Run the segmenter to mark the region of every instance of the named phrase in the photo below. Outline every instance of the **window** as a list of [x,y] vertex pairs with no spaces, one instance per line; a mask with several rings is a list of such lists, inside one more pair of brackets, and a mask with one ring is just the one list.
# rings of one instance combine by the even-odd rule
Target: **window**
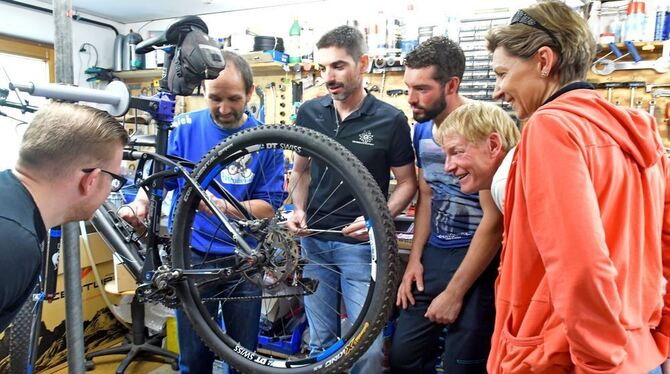
[[[27,82],[46,83],[54,80],[54,55],[53,48],[47,45],[0,36],[0,89],[8,89],[9,80],[23,83]],[[0,170],[5,170],[14,166],[18,153],[18,148],[23,132],[34,115],[28,113],[22,114],[20,110],[0,106]],[[31,97],[25,94],[21,94],[21,98],[30,102],[30,104],[39,107],[47,101],[43,98]],[[15,93],[10,92],[7,100],[13,102],[19,101]]]

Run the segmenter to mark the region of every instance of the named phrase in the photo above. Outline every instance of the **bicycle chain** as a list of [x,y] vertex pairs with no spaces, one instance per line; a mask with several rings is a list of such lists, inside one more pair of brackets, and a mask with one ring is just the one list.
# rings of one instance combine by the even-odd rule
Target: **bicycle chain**
[[295,296],[301,296],[310,295],[310,293],[306,292],[301,294],[291,294],[272,296],[242,296],[234,297],[212,298],[201,298],[202,302],[213,301],[221,301],[240,300],[244,300],[267,299],[272,299],[288,297]]

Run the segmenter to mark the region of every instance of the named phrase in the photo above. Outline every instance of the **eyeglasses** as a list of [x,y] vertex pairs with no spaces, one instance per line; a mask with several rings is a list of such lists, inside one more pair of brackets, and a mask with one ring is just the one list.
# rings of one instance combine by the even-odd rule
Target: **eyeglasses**
[[100,169],[101,172],[110,175],[113,179],[111,185],[111,191],[114,192],[118,192],[126,183],[127,179],[114,173],[108,171],[100,168],[86,168],[81,170],[82,172],[86,173],[90,173],[97,169]]
[[555,35],[548,29],[542,25],[536,20],[526,13],[524,10],[520,9],[514,15],[511,20],[510,25],[518,24],[518,23],[526,25],[537,29],[542,31],[546,33],[556,45],[559,51],[561,50],[561,45]]

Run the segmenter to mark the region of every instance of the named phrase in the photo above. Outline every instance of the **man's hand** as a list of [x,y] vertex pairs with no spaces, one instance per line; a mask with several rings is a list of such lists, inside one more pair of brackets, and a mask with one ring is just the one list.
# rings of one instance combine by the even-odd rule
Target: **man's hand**
[[434,322],[442,324],[449,324],[454,322],[457,318],[461,309],[463,301],[463,296],[456,295],[447,288],[442,292],[431,302],[425,315],[425,317]]
[[408,304],[415,305],[415,300],[412,293],[412,285],[415,281],[419,292],[424,292],[423,275],[423,267],[420,260],[416,260],[410,259],[406,269],[397,293],[397,298],[396,305],[406,309],[410,306]]
[[120,218],[131,224],[136,231],[141,234],[146,230],[146,224],[148,209],[148,202],[144,201],[140,201],[136,200],[127,205],[125,205],[118,209],[117,213]]
[[309,234],[309,230],[307,228],[306,219],[306,215],[305,211],[301,210],[294,210],[294,211],[290,218],[287,222],[287,226],[289,230],[295,234],[300,236],[304,236]]
[[367,229],[367,225],[363,216],[359,216],[350,224],[346,226],[342,229],[342,234],[350,237],[360,241],[365,241],[369,240],[369,237]]
[[[237,210],[233,208],[233,206],[229,204],[226,200],[218,198],[208,191],[206,191],[206,195],[210,200],[223,214],[228,216],[233,215],[233,211],[237,212]],[[198,207],[198,211],[202,212],[210,216],[214,213],[207,207],[205,203],[201,200]]]

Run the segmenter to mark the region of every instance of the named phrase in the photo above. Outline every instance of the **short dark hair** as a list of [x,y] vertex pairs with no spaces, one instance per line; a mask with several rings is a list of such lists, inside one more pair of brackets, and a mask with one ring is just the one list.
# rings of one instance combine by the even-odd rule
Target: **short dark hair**
[[332,30],[323,35],[316,44],[317,48],[321,49],[333,47],[344,48],[351,57],[357,62],[363,54],[367,53],[367,47],[363,36],[360,31],[350,26],[343,25]]
[[462,80],[465,68],[465,57],[463,51],[454,41],[442,36],[437,36],[429,39],[422,43],[415,49],[407,54],[405,62],[406,67],[415,69],[428,67],[432,66],[436,66],[436,75],[432,78],[444,84],[452,77],[457,77]]
[[84,105],[58,102],[51,102],[38,111],[25,132],[19,149],[18,166],[28,168],[42,172],[48,178],[67,176],[73,169],[82,163],[90,163],[97,166],[97,162],[106,162],[114,156],[117,147],[126,145],[128,141],[128,134],[122,125],[107,112]]
[[228,51],[223,51],[223,55],[226,66],[230,64],[234,65],[241,75],[244,83],[245,92],[249,93],[253,85],[253,74],[250,66],[246,60],[242,57],[234,52]]

